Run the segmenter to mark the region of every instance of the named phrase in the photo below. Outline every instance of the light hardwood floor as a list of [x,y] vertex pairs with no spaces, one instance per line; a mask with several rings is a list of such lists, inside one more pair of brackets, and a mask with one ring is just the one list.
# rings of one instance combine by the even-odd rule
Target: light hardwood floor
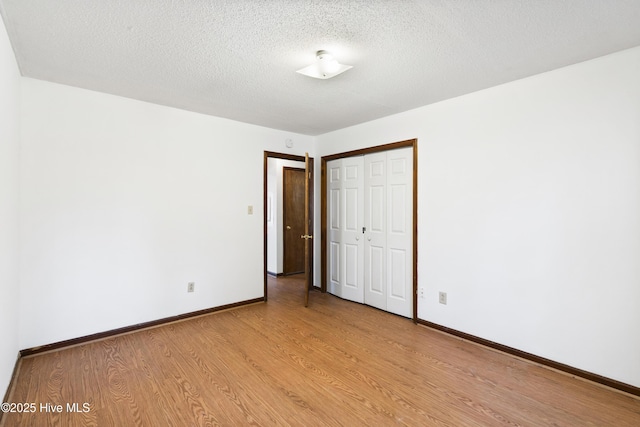
[[[269,301],[22,359],[10,401],[37,404],[37,412],[26,414],[4,414],[2,426],[240,426],[244,425],[341,426],[409,425],[414,426],[640,426],[640,399],[420,326],[406,319],[318,292],[311,293],[309,307],[304,309],[302,282],[297,278],[269,279]],[[89,403],[89,412],[67,413],[66,403]],[[40,410],[41,403],[63,404],[63,413],[47,413]]]

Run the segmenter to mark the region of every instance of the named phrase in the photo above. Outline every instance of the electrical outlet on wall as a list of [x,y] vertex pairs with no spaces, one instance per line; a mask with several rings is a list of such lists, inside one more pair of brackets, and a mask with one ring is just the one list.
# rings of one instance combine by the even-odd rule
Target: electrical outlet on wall
[[188,286],[187,292],[194,292],[195,288],[195,282],[190,282],[189,281]]
[[447,293],[445,292],[439,292],[439,303],[445,305],[447,304]]
[[419,290],[419,298],[424,299],[425,297],[425,289],[424,287],[420,287]]

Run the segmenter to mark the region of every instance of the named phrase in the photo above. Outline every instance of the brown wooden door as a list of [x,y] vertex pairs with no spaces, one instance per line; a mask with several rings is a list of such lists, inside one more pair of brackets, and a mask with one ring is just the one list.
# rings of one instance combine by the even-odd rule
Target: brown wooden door
[[288,167],[283,167],[283,266],[283,275],[301,273],[305,271],[305,241],[301,237],[305,232],[305,170]]
[[313,199],[312,192],[313,185],[312,184],[313,167],[309,157],[308,153],[305,153],[304,188],[304,228],[305,234],[300,237],[304,240],[304,261],[305,283],[305,295],[304,304],[307,308],[309,301],[309,293],[311,289],[313,264],[312,234],[312,206],[313,208],[312,199]]

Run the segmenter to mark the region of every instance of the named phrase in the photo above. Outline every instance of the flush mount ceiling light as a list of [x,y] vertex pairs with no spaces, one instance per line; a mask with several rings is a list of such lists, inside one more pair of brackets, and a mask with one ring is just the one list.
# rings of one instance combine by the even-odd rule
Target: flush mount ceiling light
[[352,66],[338,63],[330,53],[320,49],[316,54],[316,62],[308,66],[296,71],[299,73],[311,77],[321,79],[329,79],[352,68]]

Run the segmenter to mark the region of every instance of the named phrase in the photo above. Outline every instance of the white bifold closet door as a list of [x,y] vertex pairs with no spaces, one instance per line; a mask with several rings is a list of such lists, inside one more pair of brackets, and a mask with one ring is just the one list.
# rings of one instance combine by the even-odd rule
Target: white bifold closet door
[[328,214],[329,242],[328,246],[329,274],[329,291],[343,298],[373,306],[406,317],[412,317],[413,261],[413,170],[412,147],[404,148],[328,162]]
[[364,160],[362,156],[334,160],[327,163],[329,183],[328,188],[328,230],[329,292],[346,299],[362,303],[364,302],[363,286],[364,262],[364,237],[362,233],[364,218]]

